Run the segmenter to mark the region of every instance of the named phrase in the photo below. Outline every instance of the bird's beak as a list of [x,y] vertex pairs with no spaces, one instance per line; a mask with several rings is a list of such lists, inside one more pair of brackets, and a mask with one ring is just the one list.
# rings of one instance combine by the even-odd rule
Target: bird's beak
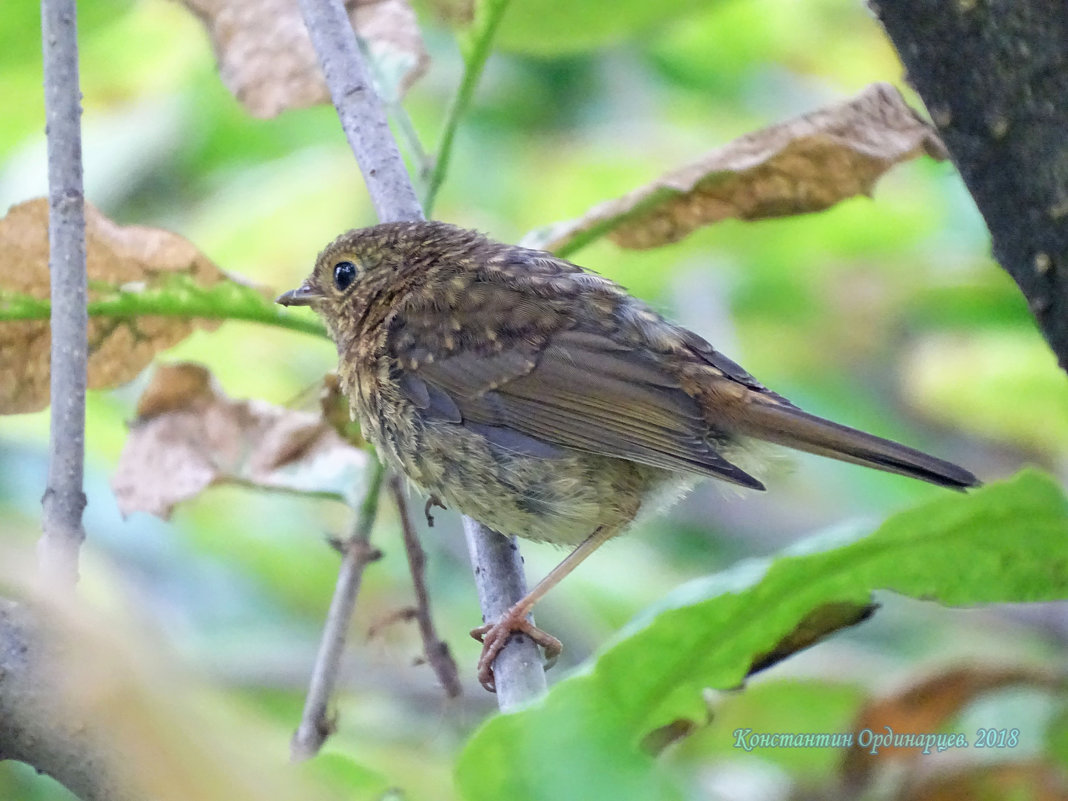
[[307,281],[298,288],[288,291],[279,296],[275,302],[284,306],[308,306],[325,297],[320,291],[312,286]]

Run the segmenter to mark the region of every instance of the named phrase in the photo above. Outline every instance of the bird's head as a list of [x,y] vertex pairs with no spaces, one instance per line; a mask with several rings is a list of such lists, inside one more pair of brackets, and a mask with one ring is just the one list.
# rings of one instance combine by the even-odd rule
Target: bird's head
[[339,345],[384,319],[394,305],[414,287],[432,280],[437,276],[467,272],[495,247],[479,233],[439,221],[387,223],[348,231],[337,238],[319,254],[313,271],[300,286],[279,296],[276,302],[285,306],[310,306],[324,319],[332,337]]
[[313,271],[300,286],[279,296],[275,301],[284,306],[309,306],[323,318],[333,339],[340,344],[367,315],[369,308],[382,296],[383,290],[402,279],[406,260],[404,242],[398,240],[398,223],[351,230],[339,236],[319,253]]

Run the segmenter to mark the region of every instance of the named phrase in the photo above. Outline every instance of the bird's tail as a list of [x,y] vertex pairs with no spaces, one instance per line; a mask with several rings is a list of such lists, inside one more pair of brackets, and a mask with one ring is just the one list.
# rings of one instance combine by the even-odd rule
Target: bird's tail
[[958,466],[920,451],[807,413],[795,407],[766,401],[762,398],[748,403],[743,419],[734,421],[734,429],[740,433],[803,451],[911,477],[942,486],[959,489],[975,486],[980,483],[972,473]]

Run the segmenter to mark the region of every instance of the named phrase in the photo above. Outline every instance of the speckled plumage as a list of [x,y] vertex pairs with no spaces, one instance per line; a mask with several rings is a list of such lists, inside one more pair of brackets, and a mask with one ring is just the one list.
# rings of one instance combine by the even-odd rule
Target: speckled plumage
[[[366,435],[388,462],[429,494],[494,528],[531,539],[575,545],[599,527],[618,531],[631,521],[650,497],[693,474],[711,476],[760,490],[764,486],[729,461],[733,448],[747,437],[756,437],[952,486],[976,483],[966,471],[908,448],[810,416],[769,390],[695,334],[671,323],[614,283],[550,254],[494,242],[475,232],[439,222],[385,224],[344,234],[322,251],[311,277],[288,299],[312,305],[322,314],[339,349],[339,377]],[[355,280],[342,293],[334,283],[335,266],[343,261],[356,265]]]
[[554,655],[561,643],[531,625],[526,614],[547,590],[654,501],[704,475],[757,490],[764,485],[732,462],[740,446],[752,437],[960,489],[978,483],[968,471],[918,451],[808,414],[768,389],[694,333],[669,322],[614,283],[548,253],[493,242],[475,232],[436,222],[384,224],[343,234],[320,253],[314,270],[301,287],[278,298],[285,305],[310,305],[322,315],[338,348],[340,381],[365,434],[388,464],[438,500],[501,532],[577,547],[561,564],[501,618],[471,632],[485,643],[478,671],[484,687],[494,688],[492,663],[514,630],[527,633]]

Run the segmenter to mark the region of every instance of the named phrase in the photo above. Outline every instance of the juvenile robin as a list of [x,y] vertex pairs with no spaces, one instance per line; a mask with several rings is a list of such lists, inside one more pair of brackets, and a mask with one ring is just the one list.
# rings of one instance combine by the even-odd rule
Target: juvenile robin
[[693,332],[668,321],[613,282],[548,253],[495,242],[474,231],[439,222],[386,223],[344,233],[323,250],[305,283],[277,298],[282,305],[309,305],[321,315],[338,347],[340,380],[361,428],[385,462],[432,497],[498,531],[574,548],[568,557],[502,618],[471,632],[485,644],[479,663],[479,680],[491,690],[493,661],[513,630],[528,633],[553,657],[562,646],[526,619],[535,602],[603,543],[622,531],[646,506],[658,505],[703,476],[761,491],[765,485],[737,465],[751,440],[761,440],[958,489],[979,484],[970,471],[914,449],[811,415],[767,388]]

